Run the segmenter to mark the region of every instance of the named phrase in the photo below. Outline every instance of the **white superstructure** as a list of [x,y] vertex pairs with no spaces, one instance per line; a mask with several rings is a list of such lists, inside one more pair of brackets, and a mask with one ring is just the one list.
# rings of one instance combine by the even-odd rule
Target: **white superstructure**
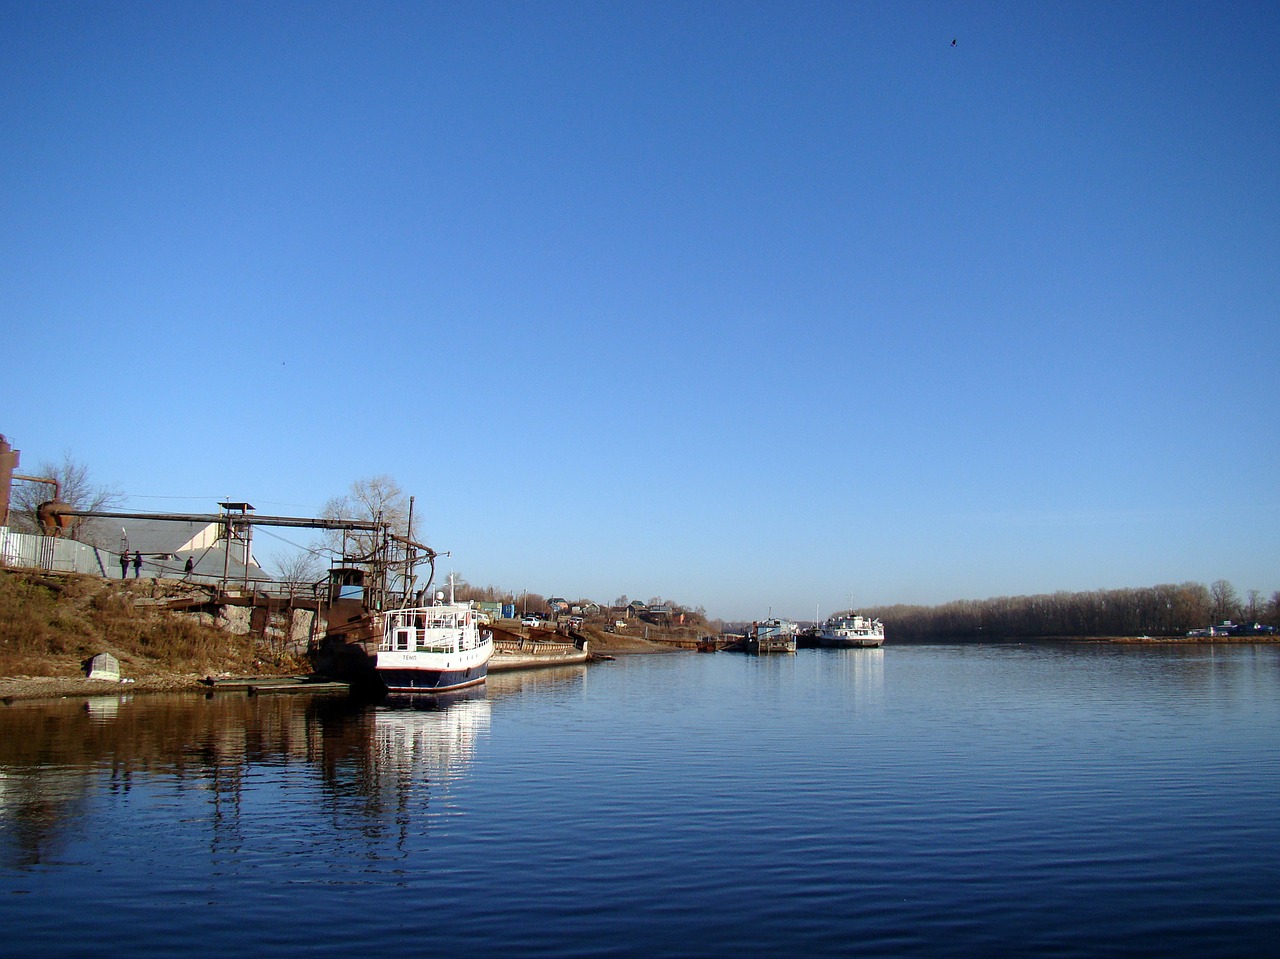
[[390,692],[440,692],[463,688],[484,682],[489,661],[494,649],[492,633],[481,625],[481,614],[468,603],[443,603],[441,594],[434,605],[391,610],[382,614],[382,638],[378,649],[376,669]]
[[837,616],[830,619],[819,628],[816,637],[818,645],[825,647],[880,647],[884,641],[884,628],[880,620],[855,614]]

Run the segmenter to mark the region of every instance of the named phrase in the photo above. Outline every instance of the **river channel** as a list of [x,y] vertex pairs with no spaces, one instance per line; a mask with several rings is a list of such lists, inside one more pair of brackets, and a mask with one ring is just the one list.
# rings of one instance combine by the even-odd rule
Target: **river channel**
[[0,706],[0,923],[6,956],[316,955],[719,956],[1258,956],[1280,938],[1280,646],[906,645],[759,658],[730,654],[633,656],[594,666],[493,676],[482,690],[449,701],[396,708],[324,695],[113,696]]

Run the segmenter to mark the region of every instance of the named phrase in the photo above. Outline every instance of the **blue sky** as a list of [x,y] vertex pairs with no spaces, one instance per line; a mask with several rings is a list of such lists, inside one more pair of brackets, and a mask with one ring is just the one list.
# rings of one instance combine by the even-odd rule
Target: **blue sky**
[[29,467],[69,451],[140,510],[212,511],[220,498],[248,499],[263,512],[307,516],[358,478],[390,473],[415,498],[425,535],[470,582],[604,599],[661,596],[728,618],[813,614],[814,609],[1227,578],[1241,591],[1280,589],[1280,405],[1276,401],[1280,277],[1280,7],[1269,3],[509,3],[2,3],[0,10],[0,303],[6,356],[1,426]]

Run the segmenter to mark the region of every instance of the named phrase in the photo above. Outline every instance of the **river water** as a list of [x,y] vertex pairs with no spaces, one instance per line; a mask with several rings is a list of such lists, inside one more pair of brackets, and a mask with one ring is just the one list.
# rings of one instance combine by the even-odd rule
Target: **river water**
[[1174,956],[1255,956],[1271,952],[1280,932],[1280,646],[1146,646],[1079,645],[905,646],[754,659],[736,654],[635,656],[589,667],[493,676],[483,690],[431,708],[387,708],[330,696],[138,696],[0,706],[0,953],[16,956],[318,955],[723,956]]

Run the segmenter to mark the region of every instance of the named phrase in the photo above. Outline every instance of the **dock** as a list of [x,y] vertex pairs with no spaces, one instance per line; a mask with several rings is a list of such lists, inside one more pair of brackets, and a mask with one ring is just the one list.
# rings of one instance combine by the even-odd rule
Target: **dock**
[[221,693],[242,692],[249,696],[268,694],[318,693],[331,694],[348,694],[351,684],[312,676],[271,676],[269,677],[245,677],[222,679],[208,678],[201,683],[210,687],[210,691]]

